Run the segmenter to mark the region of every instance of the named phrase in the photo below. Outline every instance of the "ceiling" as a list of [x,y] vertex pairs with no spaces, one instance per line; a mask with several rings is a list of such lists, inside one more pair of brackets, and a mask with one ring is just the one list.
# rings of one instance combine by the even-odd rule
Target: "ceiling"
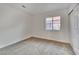
[[36,14],[43,13],[50,11],[61,10],[68,9],[75,3],[15,3],[11,4],[8,4],[14,7],[19,8],[24,11],[34,15]]

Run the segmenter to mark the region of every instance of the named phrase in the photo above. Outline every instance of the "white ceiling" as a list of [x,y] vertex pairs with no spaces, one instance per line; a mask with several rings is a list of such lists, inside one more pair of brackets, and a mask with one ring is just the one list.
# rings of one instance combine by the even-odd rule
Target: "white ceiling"
[[[23,9],[22,10],[31,14],[37,14],[46,12],[50,11],[61,10],[68,9],[75,3],[14,3],[16,4],[12,3],[14,4],[8,4],[17,8]],[[22,6],[23,4],[25,7],[24,9]]]

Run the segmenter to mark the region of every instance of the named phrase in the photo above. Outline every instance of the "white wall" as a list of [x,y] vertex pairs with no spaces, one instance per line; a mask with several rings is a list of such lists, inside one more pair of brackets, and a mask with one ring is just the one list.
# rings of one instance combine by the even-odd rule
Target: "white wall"
[[[22,11],[17,8],[15,8],[11,7],[6,4],[0,4],[0,48],[14,43],[22,40],[25,38],[26,38],[32,35],[33,36],[45,38],[53,40],[59,40],[57,41],[67,42],[68,44],[69,40],[69,33],[68,30],[69,32],[68,23],[68,18],[63,9],[63,11],[58,11],[52,12],[52,11],[45,13],[34,16],[30,15],[29,14]],[[46,31],[45,28],[45,18],[50,16],[61,16],[61,30],[59,31]]]
[[9,7],[7,4],[0,4],[0,48],[14,43],[19,41],[23,39],[25,38],[23,37],[28,37],[30,34],[30,25],[31,27],[30,22],[31,16],[26,14],[27,13],[25,13],[18,9]]
[[[52,12],[52,11],[45,13],[34,16],[34,18],[32,22],[33,22],[32,25],[33,30],[32,31],[32,35],[36,37],[47,38],[53,40],[55,40],[69,43],[70,42],[69,37],[69,30],[68,26],[69,28],[68,15],[66,14],[65,13],[66,10],[62,10],[64,11],[58,11]],[[61,16],[61,30],[59,31],[46,31],[45,28],[45,19],[46,17],[50,17],[51,16]]]
[[78,4],[70,15],[70,27],[71,25],[70,29],[71,31],[70,30],[71,38],[71,44],[73,48],[75,53],[79,55],[79,6]]

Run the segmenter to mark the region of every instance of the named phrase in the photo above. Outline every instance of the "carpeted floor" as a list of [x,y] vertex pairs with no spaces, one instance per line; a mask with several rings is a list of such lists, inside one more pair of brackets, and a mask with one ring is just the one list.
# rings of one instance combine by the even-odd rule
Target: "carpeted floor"
[[45,40],[33,38],[29,38],[31,39],[28,39],[24,41],[22,41],[18,43],[8,46],[4,48],[0,49],[0,55],[73,55],[73,52],[70,46],[62,44],[52,42],[52,41]]

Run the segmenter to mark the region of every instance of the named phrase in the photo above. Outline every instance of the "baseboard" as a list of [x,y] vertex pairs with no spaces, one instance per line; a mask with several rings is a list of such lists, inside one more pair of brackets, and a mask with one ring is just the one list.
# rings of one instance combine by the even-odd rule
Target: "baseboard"
[[28,36],[23,38],[19,38],[19,40],[15,41],[12,42],[2,46],[0,46],[0,48],[8,47],[7,46],[15,44],[22,41],[26,39],[28,39],[32,36],[30,35]]
[[49,40],[57,42],[66,44],[70,44],[70,42],[59,40],[48,37],[40,36],[36,35],[32,35],[31,37],[38,38],[42,39]]
[[45,37],[33,35],[29,35],[25,37],[16,41],[12,42],[2,46],[0,46],[0,48],[3,48],[16,43],[26,40],[30,38],[38,38],[47,40],[51,40],[51,41],[60,43],[67,44],[71,44],[68,42],[61,41],[54,39],[52,39],[48,37]]
[[30,38],[35,38],[47,40],[52,41],[57,43],[64,44],[71,46],[72,45],[68,42],[65,42],[54,39],[52,39],[47,37],[37,36],[33,35],[29,35],[27,36],[22,39],[20,39],[16,41],[12,42],[2,46],[0,46],[0,48],[3,48],[17,43],[21,42]]

